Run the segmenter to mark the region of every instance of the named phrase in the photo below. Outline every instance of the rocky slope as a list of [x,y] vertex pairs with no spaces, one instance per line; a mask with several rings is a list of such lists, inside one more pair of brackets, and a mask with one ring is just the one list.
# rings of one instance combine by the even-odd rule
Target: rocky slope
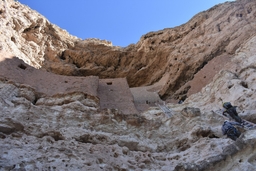
[[[184,25],[143,35],[138,43],[124,48],[112,46],[110,42],[96,39],[82,40],[70,35],[65,31],[54,25],[38,13],[19,3],[11,0],[1,0],[0,5],[1,34],[0,55],[0,166],[0,170],[185,170],[256,170],[255,130],[240,129],[243,133],[237,141],[232,141],[221,134],[221,126],[226,118],[218,113],[223,101],[230,101],[239,108],[239,115],[244,119],[256,123],[255,111],[256,71],[256,37],[255,32],[256,2],[252,0],[239,0],[218,5],[197,15]],[[107,88],[114,82],[107,80],[96,80],[99,78],[119,78],[126,77],[130,87],[147,86],[148,91],[157,92],[164,99],[181,98],[186,99],[183,104],[167,103],[166,106],[171,110],[171,114],[165,114],[158,106],[152,107],[145,111],[138,113],[133,110],[129,115],[114,109],[102,109],[100,102],[106,88],[110,94],[115,89]],[[16,56],[28,64],[25,64],[12,56]],[[127,103],[131,104],[130,98]],[[40,68],[36,70],[31,67]],[[97,87],[108,87],[102,89]]]

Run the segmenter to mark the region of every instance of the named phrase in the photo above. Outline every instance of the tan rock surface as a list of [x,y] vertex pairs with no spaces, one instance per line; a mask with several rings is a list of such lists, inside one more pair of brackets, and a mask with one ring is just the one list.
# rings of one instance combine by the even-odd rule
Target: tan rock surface
[[60,94],[66,94],[76,92],[81,92],[90,96],[97,96],[98,82],[99,81],[97,76],[85,77],[76,77],[62,76],[41,70],[36,69],[26,64],[21,60],[16,57],[5,58],[4,56],[0,56],[0,77],[8,79],[8,80],[22,84],[30,85],[31,87],[35,88],[38,93],[38,98],[42,94],[45,96],[52,96]]
[[[49,23],[49,21],[39,14],[25,6],[21,6],[19,3],[9,0],[1,3],[2,12],[1,23],[2,23],[1,32],[3,42],[1,46],[4,51],[9,51],[29,64],[36,67],[42,67],[49,71],[65,75],[78,75],[82,76],[95,75],[101,78],[122,78],[127,77],[128,83],[131,87],[150,85],[160,80],[163,75],[169,75],[165,85],[158,91],[162,97],[167,98],[182,87],[186,83],[209,61],[217,56],[226,54],[233,55],[237,48],[255,33],[255,2],[241,0],[217,5],[207,11],[203,11],[194,17],[187,23],[175,28],[168,28],[159,31],[146,34],[142,36],[140,41],[125,48],[117,47],[112,46],[111,42],[96,39],[84,40],[79,39],[70,35],[56,26]],[[176,94],[174,98],[179,98]]]
[[[256,45],[255,26],[256,2],[249,0],[239,0],[218,5],[193,17],[188,23],[178,27],[145,34],[138,43],[125,48],[113,47],[110,42],[95,39],[87,40],[80,40],[48,22],[44,17],[17,2],[10,0],[0,1],[1,39],[0,68],[0,170],[169,170],[183,171],[188,170],[256,170],[256,150],[255,152],[256,131],[241,129],[242,135],[236,142],[222,135],[221,126],[226,118],[217,112],[226,100],[239,107],[239,114],[242,118],[256,123],[255,111],[255,99],[256,83],[255,77]],[[164,104],[155,93],[157,93],[171,101],[174,96],[178,98],[189,96],[183,104],[171,103],[164,103],[172,113],[168,115],[159,107],[140,106],[145,108],[138,113],[135,108],[140,102],[154,103],[158,101]],[[125,76],[130,86],[144,86],[129,89]],[[23,59],[27,64],[18,59],[13,56]],[[82,76],[95,75],[90,77]]]
[[[23,60],[30,65],[40,69],[46,58],[54,59],[61,50],[65,49],[69,46],[73,45],[75,40],[79,40],[76,37],[69,35],[66,31],[61,29],[55,25],[51,24],[47,19],[35,11],[24,5],[22,5],[18,2],[11,0],[0,1],[0,11],[1,15],[0,20],[1,26],[0,30],[1,40],[0,49],[5,52],[8,52],[18,57]],[[67,66],[65,70],[68,70],[68,66]]]
[[[63,63],[68,64],[73,63],[77,68],[70,74],[75,75],[96,75],[101,78],[126,77],[130,86],[134,87],[146,85],[150,85],[161,79],[164,74],[168,74],[169,76],[164,86],[159,91],[160,95],[165,98],[171,95],[192,78],[207,62],[220,55],[224,56],[228,54],[232,55],[239,46],[248,39],[251,35],[255,34],[254,1],[239,1],[216,6],[209,10],[200,13],[194,17],[187,23],[181,26],[173,28],[169,28],[156,32],[152,32],[142,36],[140,40],[137,44],[131,45],[125,48],[121,48],[92,43],[85,41],[79,42],[71,48],[65,50],[60,57]],[[46,63],[44,68],[51,68],[51,71],[62,74],[61,68],[54,68],[50,66],[55,64],[49,63],[50,67]]]
[[131,92],[127,83],[127,80],[124,78],[118,78],[116,79],[100,79],[99,81],[98,92],[97,96],[99,97],[100,101],[100,105],[101,109],[115,109],[122,112],[124,114],[138,114],[138,112],[134,104],[133,100],[133,96]]

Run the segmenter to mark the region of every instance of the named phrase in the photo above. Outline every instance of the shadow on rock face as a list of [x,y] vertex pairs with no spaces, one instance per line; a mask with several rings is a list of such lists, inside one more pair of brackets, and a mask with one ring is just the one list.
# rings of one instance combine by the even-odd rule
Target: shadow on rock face
[[12,133],[20,131],[24,131],[24,126],[20,123],[16,121],[15,121],[12,119],[8,118],[3,121],[0,121],[0,132],[1,132],[8,135]]
[[192,117],[190,118],[194,117],[202,115],[201,114],[200,109],[198,108],[189,107],[185,107],[181,112],[183,116],[188,117]]
[[44,138],[42,137],[48,136],[52,137],[55,141],[64,140],[65,139],[60,132],[56,131],[49,131],[49,132],[41,134],[36,137],[40,138]]

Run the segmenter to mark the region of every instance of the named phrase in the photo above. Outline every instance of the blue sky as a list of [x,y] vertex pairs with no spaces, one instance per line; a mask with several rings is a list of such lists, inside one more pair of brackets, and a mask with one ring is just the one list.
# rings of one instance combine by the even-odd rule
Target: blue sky
[[76,36],[82,39],[91,38],[97,38],[110,41],[116,46],[120,46],[124,47],[132,43],[137,43],[141,36],[151,31],[157,31],[166,28],[171,28],[185,23],[196,14],[212,7],[217,4],[225,2],[225,0],[178,0],[174,1],[170,0],[73,0],[75,1],[67,0],[19,0],[22,4],[26,4],[31,8],[37,11],[43,15],[51,22],[68,31],[72,35]]

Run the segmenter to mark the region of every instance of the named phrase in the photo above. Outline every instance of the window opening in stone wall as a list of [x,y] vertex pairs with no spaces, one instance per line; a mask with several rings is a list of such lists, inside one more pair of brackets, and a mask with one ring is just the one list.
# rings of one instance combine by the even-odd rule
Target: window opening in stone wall
[[27,68],[25,65],[21,64],[19,65],[18,66],[18,67],[24,70]]

